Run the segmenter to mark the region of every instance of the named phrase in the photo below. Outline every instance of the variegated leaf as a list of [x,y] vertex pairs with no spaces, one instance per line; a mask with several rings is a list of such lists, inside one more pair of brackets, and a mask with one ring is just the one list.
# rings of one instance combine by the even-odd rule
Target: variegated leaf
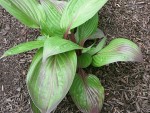
[[69,92],[70,92],[70,94],[73,100],[79,109],[84,113],[100,113],[101,109],[103,105],[104,97],[104,89],[101,84],[99,80],[96,76],[91,74],[87,75],[86,74],[85,76],[83,71],[81,75],[77,74],[76,75],[73,83]]
[[28,73],[27,78],[26,80],[29,93],[34,103],[42,113],[49,113],[54,110],[57,106],[62,100],[65,96],[70,88],[74,78],[76,70],[77,62],[76,52],[72,51],[64,53],[49,57],[46,62],[42,63],[42,58],[43,50],[39,50],[33,59],[33,60]]
[[93,66],[98,67],[111,63],[119,61],[134,61],[141,62],[143,60],[141,51],[139,47],[134,43],[131,41],[127,39],[122,38],[119,38],[112,40],[109,45],[108,45],[100,51],[95,55],[93,57]]
[[58,37],[50,37],[48,38],[47,38],[44,44],[44,47],[43,60],[44,61],[50,56],[65,52],[70,51],[77,49],[81,49],[83,48],[78,45],[68,40],[63,39]]
[[98,11],[98,10],[102,8],[102,6],[109,0],[88,0],[90,1],[84,0],[70,0],[65,9],[62,16],[60,24],[62,26],[60,27],[66,30],[69,29],[77,28],[75,27],[79,26],[84,23],[95,15]]
[[77,28],[76,39],[79,44],[80,42],[80,45],[84,45],[84,43],[89,37],[90,36],[97,30],[98,22],[98,13],[95,15],[89,20]]
[[58,6],[51,1],[49,0],[41,0],[41,3],[46,14],[46,21],[42,21],[41,27],[42,33],[47,35],[52,36],[56,35],[63,36],[64,34],[64,32],[60,26],[60,22],[62,14],[61,13],[58,8]]
[[0,0],[0,5],[2,5],[2,7],[3,7],[11,14],[24,24],[30,27],[35,28],[39,28],[40,26],[41,21],[45,21],[46,20],[45,13],[43,9],[39,3],[37,2],[39,1],[33,0]]

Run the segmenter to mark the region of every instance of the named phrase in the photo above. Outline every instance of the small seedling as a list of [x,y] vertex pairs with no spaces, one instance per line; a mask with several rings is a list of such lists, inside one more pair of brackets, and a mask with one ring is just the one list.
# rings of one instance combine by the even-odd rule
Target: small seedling
[[106,37],[103,33],[98,27],[98,12],[104,5],[108,0],[41,0],[0,0],[0,5],[4,8],[21,22],[27,26],[31,28],[39,29],[41,34],[36,40],[20,44],[6,51],[3,56],[4,57],[17,54],[28,51],[34,49],[38,49],[33,59],[27,75],[26,82],[27,86],[31,99],[31,106],[34,113],[49,113],[53,111],[66,95],[69,92],[74,102],[80,110],[84,113],[100,113],[104,100],[104,89],[99,80],[96,76],[92,74],[88,74],[85,70],[88,66],[100,67],[114,62],[121,61],[142,61],[142,57],[141,52],[137,45],[128,39],[120,38],[113,39],[109,44],[105,46]]

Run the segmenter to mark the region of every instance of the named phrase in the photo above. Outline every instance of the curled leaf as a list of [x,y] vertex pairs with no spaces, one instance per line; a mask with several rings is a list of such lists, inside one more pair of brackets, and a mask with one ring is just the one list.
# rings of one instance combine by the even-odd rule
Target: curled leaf
[[87,76],[76,74],[74,81],[69,92],[70,92],[70,94],[73,100],[79,109],[84,113],[98,113],[100,112],[103,105],[104,97],[104,89],[101,84],[98,78],[94,75],[90,74]]
[[100,51],[95,55],[93,57],[93,66],[98,67],[111,63],[119,61],[134,61],[141,62],[143,60],[141,51],[139,47],[134,43],[131,41],[127,39],[122,38],[119,38],[112,40],[109,45],[108,45]]

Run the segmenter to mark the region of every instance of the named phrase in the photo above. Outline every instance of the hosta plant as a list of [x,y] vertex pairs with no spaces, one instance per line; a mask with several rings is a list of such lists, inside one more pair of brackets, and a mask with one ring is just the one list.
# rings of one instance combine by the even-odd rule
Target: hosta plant
[[38,49],[33,59],[26,78],[26,82],[27,86],[31,99],[31,107],[34,113],[49,113],[53,111],[66,95],[69,92],[74,102],[80,110],[84,113],[100,113],[104,100],[104,89],[99,80],[96,76],[92,74],[85,71],[88,66],[100,67],[114,62],[121,61],[142,61],[142,57],[141,52],[137,45],[128,39],[120,38],[113,39],[109,44],[105,46],[106,38],[102,31],[98,28],[98,12],[104,5],[108,0],[0,0],[0,5],[4,8],[21,22],[27,26],[31,28],[39,29],[41,35],[33,41],[28,42],[20,44],[6,51],[2,57],[2,58],[8,56],[28,51],[34,49]]

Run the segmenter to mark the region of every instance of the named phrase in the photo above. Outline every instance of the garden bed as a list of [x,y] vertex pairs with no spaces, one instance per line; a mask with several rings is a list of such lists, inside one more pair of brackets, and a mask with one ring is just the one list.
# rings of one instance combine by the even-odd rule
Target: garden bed
[[[105,100],[103,108],[102,113],[150,113],[150,50],[150,4],[149,0],[109,0],[109,1],[100,12],[99,15],[100,20],[99,23],[99,27],[104,31],[107,36],[109,42],[112,38],[119,37],[124,37],[129,39],[133,41],[138,44],[141,49],[143,54],[144,62],[142,63],[115,63],[108,66],[104,66],[100,68],[89,68],[87,72],[92,72],[97,75],[100,79],[102,83],[105,88]],[[26,52],[26,53],[6,58],[0,60],[0,113],[31,113],[29,98],[25,82],[26,75],[33,56],[36,51]],[[32,29],[28,29],[23,25],[19,23],[16,19],[9,15],[4,9],[0,7],[0,56],[9,48],[21,42],[26,42],[26,41],[35,39],[39,34],[39,32]],[[73,103],[69,95],[61,102],[61,103],[56,110],[55,113],[80,113],[80,112]]]

